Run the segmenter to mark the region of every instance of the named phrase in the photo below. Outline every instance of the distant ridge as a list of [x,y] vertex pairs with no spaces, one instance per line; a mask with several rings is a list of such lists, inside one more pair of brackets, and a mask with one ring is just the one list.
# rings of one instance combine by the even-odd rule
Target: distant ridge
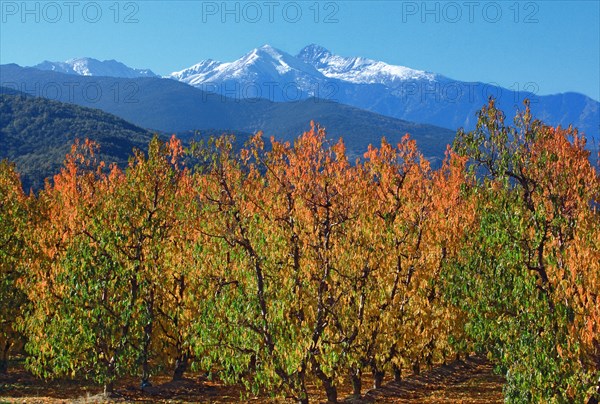
[[44,179],[57,173],[62,165],[65,157],[76,138],[83,140],[87,138],[98,142],[101,148],[99,157],[108,163],[113,162],[125,167],[134,147],[144,151],[153,134],[119,118],[97,109],[86,108],[38,97],[29,96],[9,88],[0,87],[0,159],[8,159],[15,162],[21,175],[25,192],[31,188],[37,190],[43,187]]
[[149,69],[139,69],[131,68],[122,63],[115,60],[109,60],[101,61],[93,58],[85,57],[71,59],[64,62],[55,62],[45,61],[32,67],[39,69],[54,71],[69,74],[74,74],[86,76],[101,76],[127,78],[148,77],[159,77]]
[[[267,44],[256,48],[234,61],[224,62],[208,59],[170,74],[165,77],[194,86],[206,92],[219,94],[240,100],[261,98],[278,102],[296,102],[312,98],[326,99],[402,120],[429,124],[455,130],[460,127],[469,130],[475,128],[477,111],[494,95],[501,110],[512,113],[522,105],[524,99],[530,99],[534,115],[552,125],[575,126],[593,139],[600,139],[600,103],[582,94],[571,92],[543,96],[527,91],[517,91],[497,86],[491,83],[457,81],[439,74],[355,56],[340,56],[317,44],[309,44],[294,56]],[[95,77],[136,78],[157,78],[149,69],[134,69],[114,60],[100,61],[90,58],[78,58],[63,62],[43,62],[35,68],[70,74]]]

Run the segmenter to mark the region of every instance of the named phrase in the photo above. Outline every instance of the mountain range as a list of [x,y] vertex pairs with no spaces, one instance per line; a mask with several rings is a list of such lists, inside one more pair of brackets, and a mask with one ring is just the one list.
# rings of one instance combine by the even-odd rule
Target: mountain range
[[148,69],[139,69],[131,68],[122,63],[115,60],[108,60],[102,61],[91,58],[85,57],[83,58],[75,58],[62,62],[55,62],[45,61],[32,67],[42,70],[46,70],[69,74],[73,74],[85,76],[102,76],[127,78],[148,77],[160,77]]
[[[185,141],[225,133],[236,133],[238,148],[251,133],[262,130],[265,135],[292,141],[314,121],[327,129],[331,139],[343,137],[350,158],[360,158],[370,143],[377,145],[384,136],[394,144],[407,132],[417,140],[420,150],[435,164],[439,164],[447,144],[451,143],[458,127],[473,128],[477,112],[487,100],[487,95],[476,91],[480,83],[457,82],[441,75],[363,58],[338,56],[317,45],[309,45],[293,56],[267,45],[253,50],[234,62],[203,61],[189,68],[160,77],[148,69],[134,69],[114,60],[102,61],[89,58],[72,59],[65,62],[44,62],[33,67],[22,67],[15,64],[0,65],[0,157],[14,160],[22,173],[25,187],[40,188],[45,177],[56,173],[74,138],[90,138],[100,143],[106,160],[124,165],[133,147],[144,149],[153,132],[162,137],[174,133]],[[597,156],[599,127],[599,103],[581,94],[571,93],[544,96],[487,86],[486,91],[495,93],[499,105],[510,118],[524,97],[531,98],[534,115],[552,125],[575,125],[587,133],[592,156]],[[468,97],[450,96],[452,90],[460,91],[469,90]]]
[[[331,54],[327,49],[313,44],[302,49],[298,55],[294,56],[267,45],[254,49],[236,61],[223,63],[208,59],[193,66],[166,76],[207,90],[218,90],[230,93],[237,91],[236,95],[246,98],[250,98],[259,94],[277,101],[292,101],[304,98],[315,97],[335,100],[343,85],[382,85],[393,89],[404,83],[417,80],[432,82],[436,80],[437,75],[401,66],[395,66],[382,62],[359,57],[343,57]],[[270,89],[265,83],[271,83]]]
[[9,64],[0,66],[0,86],[59,101],[102,110],[148,130],[172,133],[196,131],[213,133],[234,131],[248,133],[262,131],[267,136],[274,136],[279,139],[292,141],[303,132],[309,129],[311,119],[325,128],[331,139],[343,138],[350,157],[361,157],[370,144],[378,145],[383,135],[391,142],[397,142],[404,134],[409,133],[415,138],[424,154],[435,162],[443,158],[446,145],[452,142],[455,131],[427,124],[420,124],[386,116],[331,101],[312,98],[296,102],[274,102],[264,99],[237,99],[206,92],[176,80],[160,78],[125,78],[72,75]]
[[[518,89],[506,89],[492,83],[458,81],[439,74],[394,65],[361,57],[347,57],[336,55],[324,47],[313,44],[305,47],[295,56],[267,45],[254,49],[233,62],[223,62],[207,59],[192,66],[170,74],[164,77],[188,84],[209,93],[215,93],[239,100],[244,99],[262,98],[278,102],[290,102],[316,98],[334,101],[402,120],[431,124],[454,130],[458,128],[473,129],[476,123],[476,113],[490,96],[495,96],[499,107],[512,117],[516,108],[521,108],[524,98],[530,98],[533,114],[549,124],[567,126],[572,124],[595,139],[600,131],[600,103],[584,95],[573,92],[549,95],[536,95],[536,83],[521,83]],[[89,58],[84,68],[76,68],[76,62],[55,63],[45,62],[35,68],[72,73],[61,67],[66,63],[74,73],[94,76],[130,77],[153,77],[142,72],[153,74],[150,70],[130,69],[125,72],[112,67],[114,61],[99,62]]]

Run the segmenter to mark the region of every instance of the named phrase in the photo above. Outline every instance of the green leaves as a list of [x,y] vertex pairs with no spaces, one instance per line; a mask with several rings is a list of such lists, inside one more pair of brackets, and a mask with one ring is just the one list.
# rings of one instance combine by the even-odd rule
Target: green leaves
[[[591,392],[599,371],[600,304],[596,290],[600,289],[600,178],[587,159],[585,139],[574,130],[548,127],[532,119],[527,104],[511,126],[492,101],[481,110],[476,131],[459,133],[441,168],[434,171],[408,135],[395,146],[383,140],[378,148],[370,147],[363,160],[350,165],[342,142],[327,142],[324,130],[315,125],[292,145],[272,140],[268,147],[258,133],[239,152],[227,135],[185,151],[175,137],[166,143],[153,139],[146,154],[136,151],[126,171],[99,163],[95,143],[76,143],[62,170],[38,197],[24,197],[12,165],[0,164],[0,269],[2,273],[0,303],[26,337],[29,367],[43,377],[86,377],[108,386],[124,375],[140,375],[144,381],[154,373],[173,368],[174,378],[181,377],[189,362],[228,383],[240,383],[253,393],[266,392],[307,402],[307,383],[321,384],[331,402],[337,400],[337,386],[352,376],[354,392],[361,391],[358,375],[371,372],[377,385],[386,372],[437,364],[461,352],[485,351],[507,376],[506,398],[511,401],[583,401]],[[0,336],[14,338],[14,322]],[[188,161],[200,162],[193,171],[185,167]]]
[[148,378],[151,371],[149,364],[151,357],[167,355],[181,356],[190,334],[184,317],[188,294],[184,291],[189,255],[178,254],[190,236],[183,212],[194,212],[188,204],[186,171],[180,166],[181,146],[175,139],[165,144],[156,138],[150,143],[148,157],[138,151],[125,174],[114,166],[108,173],[94,158],[94,144],[76,145],[63,170],[56,178],[54,186],[49,186],[40,196],[44,210],[43,218],[34,230],[37,250],[25,289],[33,300],[22,328],[28,338],[27,348],[31,355],[30,367],[39,374],[47,376],[84,376],[108,385],[122,375],[141,373],[142,378]]
[[[590,164],[577,131],[546,127],[540,121],[532,121],[528,103],[524,112],[516,114],[514,126],[506,126],[501,112],[496,110],[492,99],[487,107],[482,108],[477,129],[469,133],[459,133],[455,145],[458,152],[468,157],[480,179],[471,196],[477,203],[477,225],[464,241],[464,251],[446,272],[446,296],[468,314],[467,333],[482,350],[489,351],[507,373],[506,399],[517,402],[552,402],[585,401],[599,369],[588,363],[598,357],[596,341],[591,343],[575,313],[581,313],[588,325],[599,322],[594,312],[584,312],[578,296],[574,295],[575,283],[587,279],[586,285],[575,293],[589,294],[598,277],[594,274],[600,269],[595,263],[592,270],[581,266],[591,251],[577,240],[579,234],[589,234],[585,226],[578,226],[574,218],[581,217],[583,223],[600,223],[594,204],[598,199],[598,175]],[[582,249],[586,252],[571,260],[565,258]],[[587,187],[580,181],[586,177]],[[572,279],[567,273],[576,274]]]
[[23,193],[19,177],[14,166],[3,159],[0,163],[0,347],[2,347],[2,356],[0,356],[0,373],[6,372],[8,368],[8,357],[11,347],[22,344],[21,336],[16,329],[16,321],[22,314],[23,307],[27,302],[25,294],[17,287],[25,273],[24,261],[29,248],[26,241],[27,237],[27,224],[30,219],[30,208],[31,202]]

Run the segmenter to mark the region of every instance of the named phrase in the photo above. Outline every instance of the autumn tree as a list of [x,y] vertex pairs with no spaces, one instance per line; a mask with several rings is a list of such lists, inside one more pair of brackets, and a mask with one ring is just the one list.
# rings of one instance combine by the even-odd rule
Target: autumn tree
[[[369,187],[371,191],[365,223],[371,238],[367,244],[377,250],[371,267],[376,273],[375,284],[371,285],[369,296],[372,300],[368,306],[369,312],[365,326],[368,331],[365,335],[361,354],[363,365],[372,371],[376,387],[380,386],[386,370],[393,369],[396,377],[400,377],[402,364],[400,358],[407,355],[406,349],[415,348],[415,344],[408,341],[410,335],[416,330],[410,308],[421,287],[422,268],[419,262],[424,247],[423,236],[430,197],[431,170],[428,162],[417,150],[415,141],[405,136],[396,148],[384,140],[379,149],[370,147],[365,165],[371,177]],[[358,380],[354,379],[355,394],[359,394]]]
[[589,394],[598,376],[597,303],[596,293],[598,276],[598,174],[589,162],[589,153],[585,148],[585,138],[573,129],[552,128],[532,119],[528,104],[523,112],[517,114],[513,126],[507,125],[503,114],[492,101],[480,111],[476,131],[459,133],[455,146],[458,152],[470,158],[478,183],[472,193],[478,218],[475,232],[464,241],[462,256],[456,262],[455,271],[450,271],[449,293],[468,315],[467,333],[502,366],[508,381],[505,391],[507,399],[522,401],[583,401]]
[[236,157],[225,138],[216,142],[217,151],[209,168],[199,179],[199,192],[205,204],[202,231],[210,242],[205,242],[205,249],[212,245],[206,259],[208,289],[217,291],[208,312],[201,317],[208,320],[202,326],[203,349],[209,350],[213,345],[221,348],[211,350],[212,358],[223,367],[223,372],[233,380],[250,372],[253,386],[280,390],[302,402],[307,401],[306,378],[311,374],[322,384],[330,401],[337,401],[337,385],[344,371],[345,357],[361,326],[356,314],[360,315],[361,272],[355,272],[356,266],[347,264],[352,243],[348,242],[349,229],[363,205],[366,176],[347,162],[343,144],[327,145],[324,129],[315,127],[296,140],[295,146],[271,140],[271,151],[265,152],[261,136],[254,137],[251,145]]
[[150,143],[147,156],[138,150],[126,171],[124,182],[115,198],[119,214],[110,230],[121,236],[116,247],[120,254],[118,258],[127,265],[133,265],[132,283],[135,279],[140,305],[141,338],[139,349],[139,359],[142,370],[142,383],[147,385],[151,370],[151,360],[156,359],[159,363],[172,362],[174,379],[181,378],[190,358],[189,341],[189,303],[186,287],[190,272],[194,269],[188,250],[193,235],[188,224],[190,219],[194,216],[190,190],[190,176],[183,164],[183,148],[180,141],[173,137],[169,142],[164,143],[156,138]]
[[285,301],[278,300],[278,293],[289,292],[282,284],[288,279],[274,274],[280,264],[271,260],[270,254],[276,252],[279,240],[271,239],[269,218],[264,210],[265,182],[255,164],[251,163],[248,150],[239,159],[233,150],[230,138],[222,137],[201,151],[204,165],[197,175],[198,202],[203,208],[197,228],[204,237],[199,244],[202,288],[212,291],[198,319],[195,349],[201,365],[210,370],[220,368],[220,377],[227,382],[242,381],[255,391],[262,388],[273,390],[278,389],[293,395],[302,388],[294,378],[294,350],[291,344],[298,342],[294,328],[286,324]]
[[134,365],[129,329],[134,315],[131,310],[135,296],[131,294],[129,281],[122,275],[122,267],[113,259],[106,217],[109,211],[105,206],[114,202],[114,185],[123,179],[123,173],[115,167],[107,175],[100,163],[95,160],[96,145],[87,141],[84,145],[76,143],[67,158],[63,169],[39,196],[40,213],[41,219],[34,232],[37,254],[30,268],[24,289],[32,301],[21,328],[27,337],[28,365],[33,372],[44,377],[67,376],[89,377],[106,386],[106,391],[110,392],[114,379]]
[[464,181],[463,164],[455,155],[450,156],[439,170],[432,170],[429,163],[417,149],[416,142],[407,135],[394,147],[384,140],[379,148],[370,147],[364,164],[370,178],[366,185],[367,195],[363,202],[357,230],[365,234],[364,244],[354,243],[350,249],[354,262],[361,262],[359,257],[370,257],[363,268],[372,274],[365,294],[367,315],[360,320],[362,329],[354,354],[356,368],[351,372],[355,394],[360,395],[360,368],[366,368],[372,371],[375,387],[379,387],[386,371],[392,371],[396,380],[400,380],[403,366],[419,372],[421,361],[431,366],[434,360],[440,361],[453,350],[445,342],[459,323],[453,311],[440,300],[438,283],[441,267],[456,245],[456,238],[464,230],[458,217],[460,210],[460,188]]
[[[268,393],[308,403],[308,384],[315,382],[323,388],[329,402],[337,402],[339,384],[351,381],[355,396],[362,394],[362,374],[370,372],[377,388],[388,371],[399,381],[405,368],[415,372],[473,349],[487,353],[507,375],[506,398],[515,401],[582,401],[595,393],[600,375],[599,307],[600,271],[600,177],[589,161],[584,137],[573,129],[552,128],[532,118],[527,104],[510,126],[492,100],[480,112],[476,130],[460,133],[439,169],[434,169],[408,134],[394,145],[384,139],[378,147],[370,147],[362,160],[349,161],[343,141],[330,142],[323,128],[315,125],[291,144],[255,135],[240,150],[227,135],[186,150],[175,137],[166,142],[153,138],[146,152],[135,151],[126,170],[97,161],[97,144],[76,142],[61,171],[37,197],[25,197],[13,165],[0,163],[0,339],[5,367],[8,351],[21,332],[26,339],[27,364],[38,376],[94,379],[110,393],[119,377],[137,374],[148,387],[151,374],[168,370],[179,380],[191,364],[229,383],[241,383],[253,393]],[[193,172],[186,167],[189,160],[199,163]]]
[[[65,376],[90,378],[105,385],[105,392],[110,393],[117,377],[128,374],[141,374],[143,383],[147,383],[151,372],[150,361],[154,356],[164,359],[164,352],[171,353],[183,361],[186,350],[184,338],[185,331],[179,322],[186,271],[174,257],[185,241],[177,225],[181,214],[178,201],[184,202],[179,186],[186,173],[177,165],[183,148],[175,138],[166,144],[155,138],[149,145],[148,156],[138,150],[125,173],[115,166],[107,170],[103,163],[95,161],[95,145],[89,142],[75,145],[62,170],[39,196],[43,220],[35,231],[40,252],[32,267],[25,288],[32,303],[22,327],[28,338],[29,365],[36,373],[46,377]],[[165,345],[176,348],[165,350]]]
[[13,164],[3,160],[0,164],[0,374],[8,371],[8,363],[10,350],[16,345],[21,343],[21,337],[16,328],[15,320],[21,316],[23,307],[26,303],[26,298],[23,292],[19,289],[18,285],[25,272],[25,261],[28,255],[28,247],[26,242],[29,217],[28,210],[30,203],[23,193],[20,179]]

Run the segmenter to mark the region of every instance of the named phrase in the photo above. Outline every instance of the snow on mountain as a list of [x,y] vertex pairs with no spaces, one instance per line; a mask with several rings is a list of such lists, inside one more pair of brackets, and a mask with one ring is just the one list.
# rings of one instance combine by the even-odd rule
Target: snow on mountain
[[332,54],[329,50],[318,45],[314,44],[304,47],[296,57],[267,45],[257,48],[235,61],[224,63],[208,59],[188,68],[166,76],[205,90],[244,98],[261,97],[277,101],[290,100],[290,89],[295,89],[298,99],[311,97],[330,98],[347,91],[347,87],[365,84],[380,84],[393,89],[408,81],[432,81],[441,76],[402,66],[391,65],[384,62],[358,57],[344,57]]
[[419,70],[411,69],[407,67],[387,64],[387,63],[360,57],[345,57],[334,55],[328,50],[319,45],[311,44],[302,49],[297,56],[297,58],[317,68],[321,73],[327,77],[358,84],[373,84],[377,83],[392,87],[403,81],[412,80],[426,80],[430,81],[435,80],[436,75]]
[[296,59],[292,56],[268,45],[255,49],[240,59],[232,63],[229,67],[228,74],[232,69],[235,77],[243,77],[249,73],[258,76],[268,76],[271,78],[288,75],[295,76],[309,75],[318,76],[318,71],[313,67]]
[[[453,128],[463,127],[468,130],[473,129],[476,122],[476,112],[487,102],[490,95],[495,95],[501,109],[511,111],[526,98],[532,100],[537,116],[553,125],[560,124],[565,127],[571,124],[588,133],[598,134],[598,114],[600,110],[600,103],[580,94],[560,94],[548,96],[540,96],[533,93],[503,88],[486,83],[457,81],[437,74],[360,57],[347,57],[336,55],[321,46],[313,44],[305,47],[295,56],[266,45],[255,49],[235,61],[223,62],[207,59],[195,65],[164,77],[191,85],[207,92],[220,94],[225,97],[241,99],[261,98],[273,101],[299,101],[313,97],[317,100],[327,100],[349,105],[395,118]],[[108,76],[126,78],[156,76],[151,71],[130,68],[114,60],[100,61],[89,58],[79,58],[60,63],[44,62],[34,67],[40,69],[85,76]]]
[[210,75],[214,74],[224,63],[219,62],[211,59],[207,59],[195,65],[180,71],[172,73],[165,78],[172,78],[186,83],[192,85],[200,84],[208,80]]
[[159,77],[149,69],[139,69],[131,68],[122,63],[115,60],[108,60],[102,61],[91,58],[75,58],[62,62],[55,62],[45,61],[33,67],[42,70],[48,70],[62,73],[86,76],[100,76],[126,78],[149,77]]
[[166,77],[174,78],[189,83],[194,81],[199,82],[208,79],[217,79],[240,78],[254,79],[258,78],[262,79],[267,78],[274,79],[286,75],[301,75],[305,74],[318,76],[319,72],[312,66],[303,62],[284,52],[267,45],[254,49],[244,56],[234,62],[224,63],[218,62],[211,59],[205,60],[191,67],[178,72],[175,72]]
[[191,67],[165,76],[207,90],[214,90],[231,95],[236,95],[246,98],[259,97],[280,100],[284,98],[282,91],[299,93],[303,95],[297,95],[298,99],[315,96],[314,90],[323,82],[328,80],[315,67],[289,54],[267,45],[253,50],[235,61],[223,63],[207,59]]

